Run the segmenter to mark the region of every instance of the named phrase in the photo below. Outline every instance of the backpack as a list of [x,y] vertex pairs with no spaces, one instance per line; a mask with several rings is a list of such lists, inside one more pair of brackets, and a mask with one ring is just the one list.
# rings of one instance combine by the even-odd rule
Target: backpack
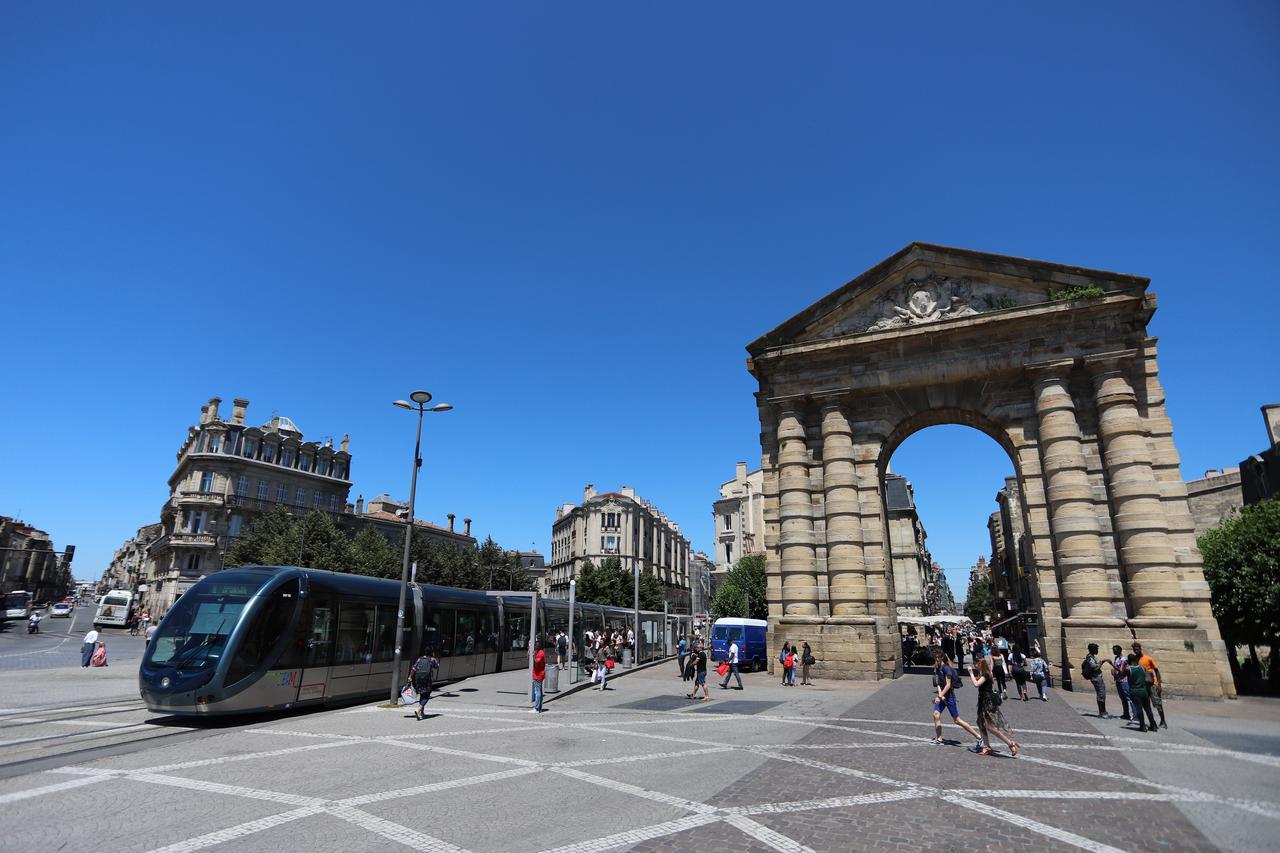
[[786,656],[785,666],[790,669],[790,668],[794,668],[796,660],[797,659],[793,651]]
[[1087,680],[1091,680],[1100,674],[1100,668],[1091,655],[1083,659],[1081,666],[1081,674]]
[[568,641],[566,636],[562,635],[557,639],[557,652],[562,655],[566,653],[568,649]]

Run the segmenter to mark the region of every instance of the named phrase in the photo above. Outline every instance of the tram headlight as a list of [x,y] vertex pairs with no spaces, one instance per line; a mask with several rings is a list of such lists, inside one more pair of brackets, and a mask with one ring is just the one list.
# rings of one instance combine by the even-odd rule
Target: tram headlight
[[171,682],[170,677],[166,676],[162,677],[159,683],[161,688],[168,688]]

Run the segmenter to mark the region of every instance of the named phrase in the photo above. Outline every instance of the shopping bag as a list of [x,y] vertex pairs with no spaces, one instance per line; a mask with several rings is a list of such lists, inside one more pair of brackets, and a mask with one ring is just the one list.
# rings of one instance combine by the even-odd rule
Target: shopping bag
[[406,705],[415,704],[418,699],[417,695],[412,686],[405,686],[400,693],[399,702],[402,705]]
[[725,676],[729,673],[730,669],[730,665],[726,662],[721,662],[717,668],[716,671],[719,676]]

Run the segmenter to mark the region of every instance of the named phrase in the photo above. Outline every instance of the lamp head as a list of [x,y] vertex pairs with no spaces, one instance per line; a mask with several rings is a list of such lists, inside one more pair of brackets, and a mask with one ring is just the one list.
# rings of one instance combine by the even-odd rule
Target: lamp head
[[451,411],[454,407],[450,404],[444,403],[440,403],[427,410],[433,412],[444,412]]
[[393,402],[393,405],[400,408],[405,409],[411,410],[415,408],[408,402],[404,400],[397,400]]
[[432,400],[432,396],[429,392],[422,390],[416,390],[410,394],[410,398],[415,404],[424,405]]

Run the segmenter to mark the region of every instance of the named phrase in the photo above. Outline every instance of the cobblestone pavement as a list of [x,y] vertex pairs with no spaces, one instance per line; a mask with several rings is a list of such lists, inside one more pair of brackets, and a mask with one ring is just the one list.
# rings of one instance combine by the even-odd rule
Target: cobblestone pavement
[[[273,851],[301,849],[384,850],[393,845],[430,851],[777,850],[1007,849],[1027,845],[1106,850],[1196,850],[1217,848],[1181,810],[1184,805],[1208,806],[1258,826],[1248,849],[1272,848],[1280,822],[1280,756],[1225,748],[1184,733],[1140,734],[1115,726],[1102,732],[1063,701],[1006,704],[1006,714],[1025,750],[1023,758],[982,757],[967,751],[968,739],[947,721],[948,745],[931,745],[927,678],[911,677],[879,686],[820,685],[815,688],[781,688],[769,674],[749,675],[745,692],[713,690],[711,703],[671,703],[687,687],[663,667],[612,680],[609,692],[585,691],[556,700],[542,716],[492,702],[461,684],[431,702],[432,717],[419,723],[404,710],[370,706],[268,719],[179,744],[149,745],[124,754],[76,757],[64,765],[0,779],[6,850]],[[1189,769],[1219,764],[1258,774],[1253,797],[1221,793],[1192,770],[1174,780],[1145,778],[1128,759],[1152,751],[1178,755]],[[961,692],[962,711],[970,712],[976,690]]]

